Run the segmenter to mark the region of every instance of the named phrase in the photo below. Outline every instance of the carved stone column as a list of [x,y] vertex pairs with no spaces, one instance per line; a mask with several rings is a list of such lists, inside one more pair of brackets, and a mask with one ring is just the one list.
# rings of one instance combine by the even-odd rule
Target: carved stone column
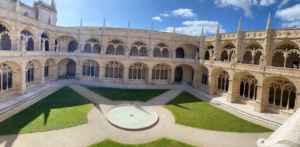
[[226,101],[232,103],[236,102],[237,101],[237,97],[239,93],[239,84],[237,80],[229,79],[229,86],[228,90],[227,97]]
[[58,73],[59,75],[59,71],[58,67],[59,69],[59,64],[57,62],[54,67],[55,68],[55,72],[54,76],[55,80],[58,80],[59,76]]
[[102,82],[103,82],[103,81],[105,78],[105,66],[101,65],[103,66],[100,66],[99,70],[100,68],[99,74],[100,72],[99,77],[99,81]]
[[194,76],[193,81],[193,87],[195,88],[199,88],[197,81],[197,75],[200,73],[194,72],[193,75],[194,73],[193,78]]
[[18,93],[22,95],[26,93],[26,85],[27,87],[26,76],[27,70],[26,69],[22,69],[21,72],[21,81],[20,86],[21,84],[20,93]]
[[81,66],[82,65],[78,64],[76,66],[76,72],[75,79],[78,80],[80,79],[82,72],[81,73],[82,69],[81,71]]
[[41,75],[40,74],[41,77],[40,82],[40,86],[44,86],[45,84],[45,76],[44,78],[45,72],[45,67],[43,66],[41,66],[40,70],[39,68]]
[[208,81],[208,85],[206,91],[207,93],[211,95],[215,94],[215,87],[216,83],[215,82],[216,80],[215,79],[216,77],[211,75],[207,75]]
[[153,72],[152,68],[149,68],[148,73],[148,79],[147,84],[151,85],[152,83],[152,70]]
[[269,88],[266,87],[262,87],[264,86],[258,84],[257,87],[257,98],[255,102],[255,111],[258,112],[262,112],[266,109],[267,101],[264,99],[268,99],[267,98],[269,94]]
[[127,67],[124,68],[124,73],[123,82],[124,84],[128,84],[128,78],[129,68]]
[[297,93],[296,94],[295,106],[294,111],[297,111],[300,107],[300,93],[299,92]]
[[175,84],[175,68],[171,70],[171,76],[170,83],[171,85]]

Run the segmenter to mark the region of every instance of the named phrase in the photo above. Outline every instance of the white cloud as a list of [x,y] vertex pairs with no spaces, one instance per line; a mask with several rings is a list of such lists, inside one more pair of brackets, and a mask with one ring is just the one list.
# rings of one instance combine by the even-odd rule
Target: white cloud
[[160,17],[156,16],[157,17],[152,17],[153,20],[156,20],[162,22],[163,21]]
[[[190,35],[196,35],[201,36],[202,26],[204,26],[204,33],[215,34],[216,32],[218,22],[214,21],[186,21],[182,23],[184,26],[185,27],[180,27],[176,28],[176,33]],[[173,32],[173,28],[175,27],[169,27],[160,31],[169,32]],[[222,26],[220,23],[220,33],[225,33],[225,31],[226,30],[222,29]]]
[[161,16],[168,17],[171,15],[165,13],[164,14],[160,14]]
[[219,7],[232,7],[237,10],[239,9],[243,9],[245,12],[245,14],[243,14],[247,17],[253,17],[251,9],[250,9],[252,5],[256,5],[257,4],[257,0],[214,0],[215,5],[217,5]]
[[197,14],[192,12],[192,10],[190,9],[180,9],[172,11],[172,15],[176,16],[180,16],[184,18],[193,18],[197,17]]
[[285,5],[290,1],[288,0],[282,0],[280,4],[278,5],[278,9],[279,9],[283,8],[281,7]]
[[260,3],[261,6],[267,6],[271,5],[275,3],[275,0],[261,0]]
[[291,7],[285,9],[279,10],[276,11],[275,17],[281,19],[282,23],[281,21],[281,27],[300,27],[300,4],[296,4],[298,5],[295,5]]

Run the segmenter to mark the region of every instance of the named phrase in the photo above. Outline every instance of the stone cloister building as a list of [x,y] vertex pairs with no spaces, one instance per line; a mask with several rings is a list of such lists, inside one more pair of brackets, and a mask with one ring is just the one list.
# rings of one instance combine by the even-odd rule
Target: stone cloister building
[[195,88],[201,89],[212,95],[214,94],[223,96],[230,103],[241,103],[252,107],[254,111],[260,112],[267,111],[288,116],[292,115],[300,106],[300,75],[299,64],[300,29],[281,29],[275,30],[271,29],[271,21],[270,16],[265,30],[253,31],[242,31],[242,25],[240,20],[237,32],[220,34],[218,26],[215,35],[203,36],[203,28],[201,37],[176,34],[176,30],[172,33],[153,31],[153,24],[150,30],[143,30],[131,29],[129,23],[127,29],[105,27],[105,19],[102,27],[82,27],[82,20],[80,27],[64,27],[56,26],[57,11],[54,1],[49,5],[41,1],[35,2],[32,8],[16,0],[0,0],[0,7],[0,98],[5,98],[15,94],[22,95],[29,89],[36,86],[44,86],[47,82],[62,79],[75,79],[132,84],[176,84],[191,85]]

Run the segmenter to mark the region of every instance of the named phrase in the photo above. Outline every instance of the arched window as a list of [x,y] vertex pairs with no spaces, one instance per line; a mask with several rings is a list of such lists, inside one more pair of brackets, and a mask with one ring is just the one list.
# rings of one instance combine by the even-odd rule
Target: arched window
[[30,61],[27,65],[26,70],[27,68],[27,76],[26,74],[27,81],[26,79],[27,83],[31,83],[34,82],[34,66]]
[[45,69],[44,76],[46,78],[50,77],[49,76],[49,62],[47,60],[45,64],[45,68],[44,71]]
[[24,29],[21,33],[22,47],[23,45],[26,49],[26,51],[34,51],[34,45],[33,34],[29,31],[25,29],[25,31]]
[[84,53],[100,53],[101,51],[100,42],[97,40],[92,38],[92,39],[87,40],[85,45],[84,48]]
[[228,92],[229,80],[229,76],[227,72],[226,71],[222,71],[219,75],[218,85],[218,89],[221,91],[226,92]]
[[11,41],[9,32],[5,26],[1,24],[0,25],[0,50],[11,50]]
[[167,58],[171,57],[169,55],[169,48],[166,44],[162,43],[157,44],[154,48],[153,53],[153,57],[162,57]]
[[257,81],[255,77],[251,76],[246,76],[242,78],[240,84],[240,96],[244,97],[242,98],[248,100],[252,99],[254,102],[256,99],[257,85]]
[[209,70],[205,69],[202,74],[202,85],[208,85],[208,71]]
[[92,77],[99,77],[99,64],[96,62],[92,60],[90,60],[86,61],[83,65],[82,70],[82,74],[83,76]]
[[47,34],[45,33],[44,32],[41,36],[41,49],[45,51],[49,51],[49,38]]
[[260,57],[262,56],[263,50],[261,46],[262,45],[256,44],[252,44],[248,46],[244,52],[243,63],[248,64],[254,64],[258,65],[259,63]]
[[108,45],[107,47],[106,54],[121,55],[125,55],[125,52],[124,45],[121,41],[117,40],[111,40]]
[[138,42],[133,43],[130,51],[130,56],[147,56],[147,48],[146,44],[140,41],[136,41]]
[[277,48],[273,53],[273,55],[272,66],[288,68],[292,68],[299,69],[299,65],[300,59],[299,57],[300,53],[299,48],[291,44],[286,43],[288,44],[283,44],[278,47]]
[[154,66],[152,72],[152,79],[155,80],[167,80],[169,79],[168,74],[169,76],[169,69],[170,69],[167,65],[161,64],[157,64],[159,65]]
[[231,59],[233,52],[235,52],[236,47],[234,46],[236,45],[234,45],[230,43],[231,44],[228,44],[225,46],[224,47],[222,50],[221,59],[221,61],[228,62],[232,61],[231,60]]
[[177,48],[176,51],[176,58],[185,58],[185,53],[183,48]]
[[0,67],[0,83],[1,83],[0,87],[0,91],[3,92],[12,88],[12,70],[9,66],[5,64],[1,64]]
[[147,74],[148,74],[147,70],[147,66],[145,64],[141,63],[136,63],[132,65],[131,65],[129,69],[129,79],[137,80],[146,79],[147,79]]
[[106,65],[105,73],[105,77],[107,78],[118,79],[122,79],[123,77],[123,69],[124,69],[122,65],[118,62],[113,61]]
[[206,60],[210,60],[211,53],[212,54],[214,54],[214,47],[215,46],[211,45],[207,47],[205,52],[205,56],[204,59]]
[[269,91],[269,103],[274,107],[276,107],[280,109],[282,108],[286,108],[286,110],[293,109],[295,109],[296,99],[296,89],[294,85],[288,82],[284,81],[275,81],[271,83]]
[[69,42],[68,48],[68,52],[77,52],[78,46],[78,42],[75,40],[73,40]]

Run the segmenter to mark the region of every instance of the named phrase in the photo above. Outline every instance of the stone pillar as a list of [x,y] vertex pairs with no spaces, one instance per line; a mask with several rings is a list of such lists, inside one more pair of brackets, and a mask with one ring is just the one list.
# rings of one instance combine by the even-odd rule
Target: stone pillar
[[78,80],[79,80],[81,76],[80,77],[81,73],[81,66],[82,65],[78,64],[76,66],[76,72],[75,79]]
[[300,107],[300,93],[299,92],[297,93],[296,94],[295,106],[294,111],[297,111]]
[[102,82],[103,82],[103,81],[105,78],[105,66],[100,66],[99,70],[100,68],[99,74],[100,72],[99,77],[99,81]]
[[197,74],[199,73],[195,72],[194,71],[193,75],[194,73],[193,78],[194,76],[193,81],[193,87],[195,88],[199,88],[197,81]]
[[40,71],[41,75],[41,77],[40,86],[44,86],[45,84],[45,76],[44,78],[45,72],[45,68],[43,65],[40,69],[41,73]]
[[237,96],[239,93],[239,88],[237,87],[240,87],[238,82],[236,81],[238,80],[229,79],[229,86],[228,90],[227,97],[226,101],[230,103],[233,103],[237,101]]
[[22,95],[26,93],[26,85],[27,87],[26,76],[27,70],[26,69],[22,69],[21,72],[21,80],[20,84],[21,86],[20,93],[18,93]]
[[175,67],[172,71],[171,69],[171,76],[170,83],[171,85],[175,84]]
[[59,65],[60,64],[56,63],[54,69],[55,67],[55,72],[54,76],[55,80],[58,80],[59,76],[58,73],[59,75],[59,71],[58,67],[59,69]]
[[152,72],[153,72],[152,68],[149,68],[148,73],[148,79],[147,84],[151,85],[152,83]]
[[[258,112],[263,112],[265,109],[266,108],[264,99],[267,97],[268,97],[269,93],[269,88],[265,88],[261,85],[257,84],[257,98],[255,102],[255,111]],[[263,92],[264,90],[264,94]]]
[[215,83],[216,85],[215,80],[216,82],[215,78],[217,78],[211,75],[207,75],[208,81],[208,85],[206,91],[206,92],[211,95],[215,94]]
[[129,68],[127,67],[124,68],[124,73],[123,82],[124,84],[128,84],[128,76]]
[[106,47],[105,46],[101,46],[101,53],[99,53],[103,55],[106,54]]

